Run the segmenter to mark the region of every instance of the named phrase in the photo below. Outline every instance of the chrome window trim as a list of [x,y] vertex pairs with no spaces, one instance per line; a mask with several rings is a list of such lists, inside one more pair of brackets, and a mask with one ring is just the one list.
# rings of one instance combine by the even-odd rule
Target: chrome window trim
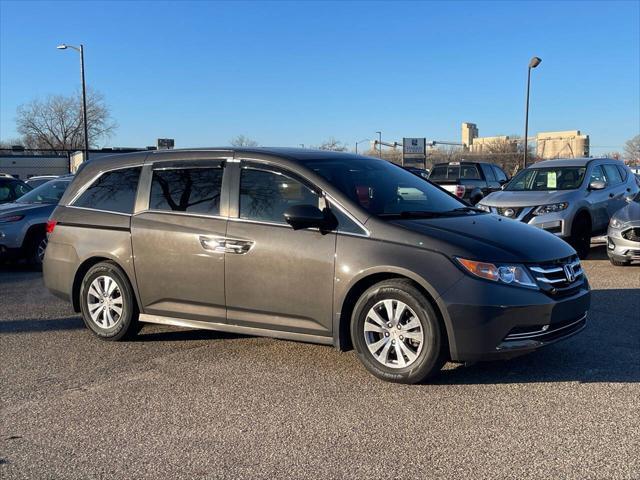
[[[126,169],[137,168],[141,169],[140,175],[142,175],[142,169],[144,165],[143,163],[139,164],[114,168],[112,169],[101,171],[97,174],[89,181],[84,184],[72,198],[67,204],[68,207],[74,206],[76,208],[82,208],[91,209],[86,207],[76,207],[73,205],[82,194],[100,178],[104,174]],[[140,177],[138,180],[138,187],[140,182]],[[106,211],[112,213],[121,213],[119,212],[114,212]],[[133,208],[135,208],[135,198],[134,200],[134,204]]]
[[180,211],[162,210],[146,209],[135,213],[134,216],[146,213],[162,214],[173,215],[178,215],[190,217],[195,217],[211,219],[223,220],[227,220],[230,218],[219,215],[213,215],[197,213],[185,212]]
[[98,209],[89,207],[83,207],[72,205],[68,205],[65,207],[70,208],[96,212],[113,214],[123,216],[131,217],[133,214],[129,213],[125,213],[107,210]]

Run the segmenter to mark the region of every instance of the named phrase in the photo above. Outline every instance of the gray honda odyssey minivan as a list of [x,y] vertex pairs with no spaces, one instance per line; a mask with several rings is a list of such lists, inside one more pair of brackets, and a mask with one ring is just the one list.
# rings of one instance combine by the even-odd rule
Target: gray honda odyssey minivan
[[589,284],[573,248],[549,232],[468,206],[436,185],[384,160],[343,153],[294,149],[241,148],[155,151],[108,157],[84,163],[47,224],[49,239],[44,262],[44,277],[47,287],[82,313],[86,326],[105,341],[134,337],[143,322],[260,335],[332,345],[344,350],[354,347],[367,370],[388,381],[415,383],[438,371],[446,360],[461,362],[519,355],[573,335],[584,327],[590,302]]

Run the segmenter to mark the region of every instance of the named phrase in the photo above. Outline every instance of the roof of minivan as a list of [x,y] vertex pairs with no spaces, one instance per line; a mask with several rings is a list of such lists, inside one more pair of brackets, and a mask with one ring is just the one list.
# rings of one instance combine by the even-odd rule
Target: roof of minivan
[[602,158],[569,158],[567,159],[556,159],[548,160],[537,162],[529,166],[529,168],[538,168],[561,167],[584,167],[589,163],[593,161],[600,160],[606,160]]

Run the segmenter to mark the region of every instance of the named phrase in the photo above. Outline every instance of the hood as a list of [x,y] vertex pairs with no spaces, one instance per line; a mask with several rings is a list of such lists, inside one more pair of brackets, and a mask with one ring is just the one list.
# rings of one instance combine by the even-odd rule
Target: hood
[[0,217],[8,215],[15,215],[20,214],[32,216],[33,215],[42,215],[48,217],[57,205],[49,204],[40,204],[12,203],[0,204]]
[[626,206],[616,212],[612,217],[616,219],[621,222],[626,223],[640,224],[640,204],[636,201],[632,201]]
[[412,219],[392,221],[396,225],[428,237],[430,239],[424,242],[425,246],[440,251],[449,256],[459,256],[475,260],[510,263],[541,263],[575,255],[575,250],[568,244],[551,233],[521,222],[491,214],[481,214],[428,219]]
[[545,191],[503,191],[505,190],[492,193],[479,202],[485,205],[495,207],[519,207],[538,206],[548,204],[559,203],[569,201],[576,194],[577,190]]

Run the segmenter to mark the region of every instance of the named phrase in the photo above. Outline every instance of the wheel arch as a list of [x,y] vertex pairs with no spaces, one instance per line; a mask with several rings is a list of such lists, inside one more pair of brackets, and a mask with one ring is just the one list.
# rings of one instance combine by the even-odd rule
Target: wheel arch
[[384,280],[397,279],[405,279],[410,281],[424,296],[431,305],[438,318],[446,338],[444,342],[450,350],[450,341],[449,328],[442,312],[436,300],[440,296],[433,287],[421,277],[413,272],[404,269],[387,267],[383,269],[368,271],[355,278],[352,282],[340,303],[340,309],[334,317],[334,346],[341,351],[347,351],[353,348],[350,332],[351,317],[356,303],[362,294],[370,287]]

